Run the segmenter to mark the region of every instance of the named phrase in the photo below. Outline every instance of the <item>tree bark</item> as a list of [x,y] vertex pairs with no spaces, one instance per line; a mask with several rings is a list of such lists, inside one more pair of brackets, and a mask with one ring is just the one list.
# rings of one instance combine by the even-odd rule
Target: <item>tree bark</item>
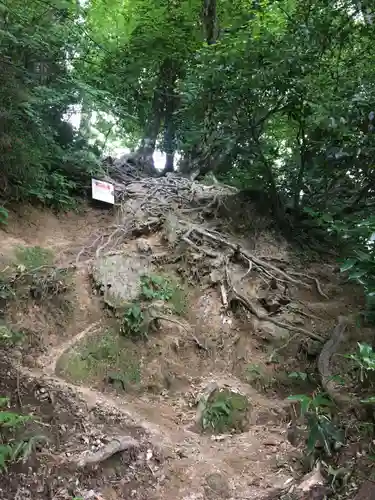
[[294,215],[296,218],[299,216],[300,208],[300,192],[302,188],[305,172],[307,147],[306,146],[305,129],[304,118],[302,118],[300,123],[297,137],[297,141],[299,148],[299,154],[300,164],[298,170],[297,177],[295,183],[293,197],[293,203]]
[[203,8],[202,17],[205,34],[206,41],[208,45],[212,45],[216,43],[218,34],[217,9],[217,0],[203,0]]
[[[213,85],[210,85],[205,101],[206,101],[206,105],[204,115],[204,133],[202,139],[202,145],[199,149],[201,153],[199,160],[199,171],[198,178],[203,176],[213,169],[214,165],[211,156],[212,135],[216,126],[213,116],[214,94]],[[213,45],[217,42],[218,32],[217,7],[217,0],[203,0],[202,20],[206,41],[209,46]]]
[[176,65],[171,59],[165,62],[166,71],[165,76],[164,99],[164,150],[166,154],[166,162],[163,174],[174,171],[174,156],[176,147],[175,142],[176,129],[175,122],[175,114],[178,104],[178,96],[176,92],[176,81],[179,75],[179,71]]
[[166,62],[165,60],[160,67],[151,105],[147,121],[145,127],[142,142],[141,140],[141,145],[138,151],[138,156],[144,161],[154,166],[153,157],[156,145],[157,138],[160,130],[163,115],[164,93],[164,78]]

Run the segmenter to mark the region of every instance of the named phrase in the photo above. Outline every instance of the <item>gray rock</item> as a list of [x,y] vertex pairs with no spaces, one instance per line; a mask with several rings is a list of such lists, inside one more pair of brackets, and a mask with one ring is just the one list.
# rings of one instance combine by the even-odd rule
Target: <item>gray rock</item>
[[290,335],[289,330],[280,327],[268,321],[261,321],[258,326],[259,330],[259,336],[265,340],[271,341],[276,340],[288,339]]
[[231,494],[229,484],[227,479],[222,475],[218,473],[213,473],[206,477],[205,493],[208,500],[221,499],[225,499],[230,498]]
[[146,239],[142,238],[139,238],[136,243],[138,251],[143,254],[151,254],[152,252],[152,248]]
[[104,295],[104,299],[109,305],[113,306],[120,302],[127,302],[135,300],[140,292],[140,282],[141,276],[151,272],[151,265],[146,256],[140,255],[117,255],[105,255],[97,260],[93,267],[92,276],[95,282]]

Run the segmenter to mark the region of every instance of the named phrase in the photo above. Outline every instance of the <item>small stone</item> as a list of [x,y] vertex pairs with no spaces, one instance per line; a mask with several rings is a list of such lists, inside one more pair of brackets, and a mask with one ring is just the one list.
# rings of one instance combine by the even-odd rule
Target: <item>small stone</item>
[[322,500],[326,499],[327,489],[325,485],[325,481],[318,467],[310,473],[306,475],[296,488],[297,499],[303,500],[309,495],[307,498],[310,498],[314,500]]
[[212,435],[211,438],[212,441],[220,442],[226,440],[224,439],[231,438],[232,436],[232,434],[223,434],[219,435]]
[[308,355],[312,356],[316,356],[321,352],[322,348],[322,343],[318,341],[312,341],[308,343],[306,351]]
[[150,245],[147,241],[146,239],[141,238],[139,239],[138,239],[136,244],[139,252],[144,254],[148,254],[152,253],[152,249]]
[[226,478],[222,475],[218,473],[214,473],[207,476],[206,480],[205,491],[207,499],[225,499],[230,498],[231,494],[229,484]]
[[21,360],[22,358],[22,352],[19,350],[14,350],[12,353],[13,358],[17,360]]
[[265,321],[259,325],[259,329],[260,335],[263,339],[269,341],[281,339],[286,339],[290,336],[290,332],[286,329],[278,326],[268,321]]

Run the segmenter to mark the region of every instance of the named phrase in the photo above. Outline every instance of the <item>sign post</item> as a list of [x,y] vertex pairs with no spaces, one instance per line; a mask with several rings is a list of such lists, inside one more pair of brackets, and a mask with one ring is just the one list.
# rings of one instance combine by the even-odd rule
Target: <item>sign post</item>
[[114,192],[114,188],[113,184],[104,181],[100,181],[92,178],[92,199],[104,202],[113,205],[115,204]]

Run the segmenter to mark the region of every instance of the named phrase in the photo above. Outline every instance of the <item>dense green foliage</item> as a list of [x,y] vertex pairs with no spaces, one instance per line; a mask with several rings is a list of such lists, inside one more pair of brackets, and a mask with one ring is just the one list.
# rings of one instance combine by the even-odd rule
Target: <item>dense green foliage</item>
[[50,3],[40,0],[25,3],[17,0],[0,2],[0,197],[5,201],[11,199],[35,199],[43,203],[59,207],[72,206],[72,193],[81,190],[87,181],[89,172],[97,165],[96,157],[90,151],[84,138],[75,132],[70,124],[64,119],[71,106],[80,102],[83,94],[82,85],[69,65],[80,42],[76,8],[73,1],[63,0]]
[[[280,227],[294,235],[302,234],[345,243],[345,253],[352,259],[343,266],[344,271],[351,270],[350,278],[364,284],[370,306],[375,292],[374,254],[367,242],[375,227],[371,214],[375,201],[374,187],[375,123],[375,46],[373,42],[374,11],[370,1],[344,0],[336,4],[327,0],[234,0],[158,0],[91,0],[82,2],[71,0],[2,0],[0,4],[0,56],[1,70],[0,105],[1,199],[33,198],[55,206],[70,206],[73,193],[83,189],[96,162],[91,145],[96,141],[98,153],[117,136],[123,144],[140,151],[150,159],[156,147],[166,153],[165,171],[178,167],[185,173],[199,171],[201,176],[210,171],[225,182],[260,193]],[[76,105],[81,107],[82,119],[77,132],[65,120],[66,115]],[[97,128],[105,139],[93,134],[92,120],[95,114]],[[0,223],[6,222],[6,211],[0,208]]]

